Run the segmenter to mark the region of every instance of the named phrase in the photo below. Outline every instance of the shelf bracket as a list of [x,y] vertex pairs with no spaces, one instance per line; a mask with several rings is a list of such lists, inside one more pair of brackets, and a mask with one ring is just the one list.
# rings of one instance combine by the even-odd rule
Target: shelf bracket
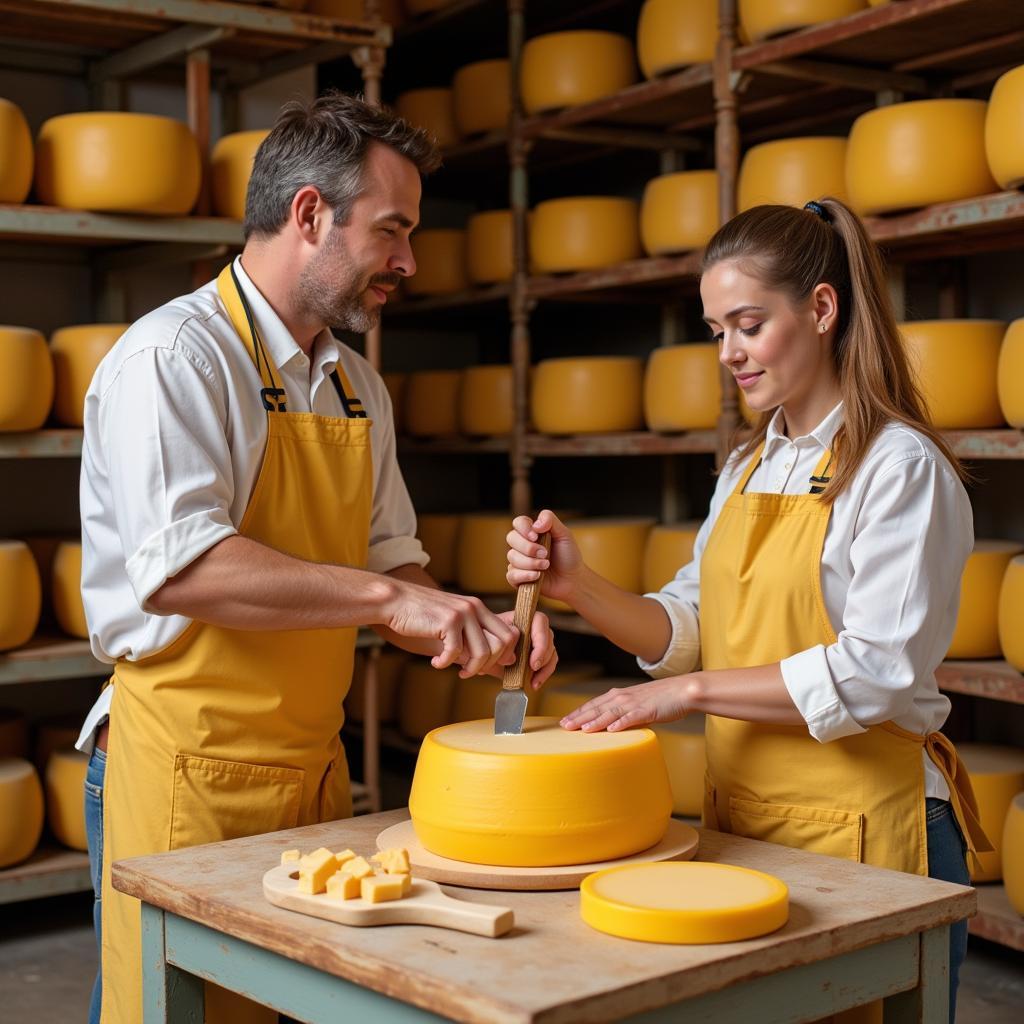
[[195,50],[206,48],[233,35],[233,29],[218,27],[182,26],[119,52],[109,57],[94,62],[90,65],[88,77],[90,84],[94,86],[111,79],[117,79],[131,76],[176,59]]

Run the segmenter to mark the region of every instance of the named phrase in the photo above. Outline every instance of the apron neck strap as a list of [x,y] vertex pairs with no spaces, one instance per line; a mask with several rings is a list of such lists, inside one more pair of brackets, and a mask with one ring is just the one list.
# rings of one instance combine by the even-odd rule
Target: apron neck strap
[[809,493],[814,494],[819,494],[823,492],[827,484],[831,478],[829,472],[833,459],[833,453],[831,449],[826,449],[818,463],[813,474],[809,479],[810,485]]
[[765,445],[763,440],[749,461],[738,482],[735,489],[735,494],[743,494],[752,475],[761,462]]
[[350,380],[340,362],[331,373],[331,379],[343,408],[346,418],[367,418],[367,414],[360,399],[356,396]]

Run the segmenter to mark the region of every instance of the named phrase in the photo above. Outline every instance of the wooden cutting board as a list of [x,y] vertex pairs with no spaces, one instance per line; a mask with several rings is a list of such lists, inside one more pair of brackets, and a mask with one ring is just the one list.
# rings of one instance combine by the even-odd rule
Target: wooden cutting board
[[492,890],[533,891],[565,890],[578,888],[584,878],[596,871],[632,863],[671,860],[690,860],[697,854],[698,834],[695,828],[672,818],[662,842],[633,856],[597,863],[539,868],[480,865],[456,861],[435,855],[424,848],[416,836],[410,819],[382,831],[376,839],[378,850],[401,846],[407,850],[414,876],[457,886]]

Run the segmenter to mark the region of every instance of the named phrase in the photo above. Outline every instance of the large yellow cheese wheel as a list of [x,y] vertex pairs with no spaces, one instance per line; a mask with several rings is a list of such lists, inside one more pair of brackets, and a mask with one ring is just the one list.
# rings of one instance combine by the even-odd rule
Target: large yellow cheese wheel
[[51,756],[55,751],[63,749],[73,749],[77,743],[82,723],[81,717],[76,715],[59,715],[40,720],[35,723],[32,759],[41,777],[44,773]]
[[0,540],[0,651],[16,648],[26,643],[32,636],[38,625],[41,609],[41,584],[35,560],[26,543],[16,540]]
[[1024,183],[1024,98],[1024,65],[1007,72],[998,79],[991,93],[985,124],[985,150],[991,173],[1001,188],[1014,190]]
[[993,320],[937,320],[906,322],[899,325],[911,364],[923,393],[932,424],[939,429],[967,429],[997,427],[1003,424],[998,392],[998,366],[1000,351],[1006,328],[1004,322]]
[[718,174],[715,170],[683,171],[661,176],[650,180],[645,189],[641,206],[640,221],[641,238],[645,251],[651,255],[662,255],[700,248],[704,246],[720,225],[718,213]]
[[54,372],[54,395],[53,410],[55,418],[61,423],[70,426],[82,427],[85,396],[99,363],[129,326],[126,322],[107,324],[92,324],[61,328],[51,336],[50,347]]
[[529,241],[531,265],[537,273],[555,273],[598,269],[641,256],[638,207],[634,200],[617,197],[576,197],[550,200],[538,204],[532,213],[529,225]]
[[1024,672],[1024,555],[1017,555],[1010,560],[1005,569],[999,594],[998,607],[998,641],[1005,659],[1019,671]]
[[591,357],[550,359],[539,362],[533,373],[531,389],[531,417],[538,431],[545,434],[562,435],[628,431],[641,429],[643,425],[643,363],[639,358],[627,356],[595,356]]
[[520,90],[525,111],[530,114],[578,106],[613,94],[637,81],[637,72],[632,43],[627,37],[605,31],[575,30],[538,36],[527,41],[522,52]]
[[20,108],[8,100],[0,98],[0,202],[19,204],[25,202],[31,186],[33,173],[33,148],[31,134],[26,120]]
[[457,416],[459,391],[461,384],[461,372],[454,370],[420,371],[410,374],[405,385],[403,404],[403,419],[408,434],[418,437],[437,437],[455,435],[458,429]]
[[32,535],[24,538],[25,542],[29,548],[36,563],[41,585],[42,599],[42,608],[40,626],[50,627],[55,624],[52,608],[53,565],[57,550],[65,538],[58,535]]
[[409,739],[421,739],[431,731],[450,722],[455,688],[458,681],[458,669],[454,667],[442,670],[435,670],[425,658],[408,659],[403,668],[399,689],[398,710],[399,730]]
[[478,594],[506,594],[510,592],[510,586],[506,579],[508,547],[506,537],[512,526],[513,515],[509,512],[467,514],[462,518],[458,533],[456,565],[456,576],[460,588],[466,592]]
[[976,540],[973,550],[967,561],[961,581],[960,603],[956,627],[947,656],[956,659],[967,659],[999,657],[1001,653],[998,624],[1000,593],[1004,575],[1012,559],[1024,550],[1024,545],[1007,540]]
[[[386,649],[381,652],[377,659],[378,699],[378,721],[385,723],[393,721],[397,715],[397,700],[399,683],[406,664],[409,659],[406,653],[400,650]],[[344,702],[346,718],[356,722],[364,721],[366,714],[366,689],[365,685],[366,655],[359,650],[356,654],[351,685]]]
[[399,434],[404,433],[404,411],[403,407],[404,391],[408,375],[400,372],[388,372],[382,374],[382,379],[391,401],[395,433]]
[[706,762],[706,746],[704,732],[704,714],[694,713],[677,722],[661,724],[652,727],[658,738],[668,771],[673,797],[673,814],[699,818],[702,808]]
[[51,832],[60,843],[71,848],[84,851],[88,849],[84,812],[84,786],[89,756],[77,749],[57,750],[51,755],[45,772],[45,790],[47,819]]
[[396,100],[395,109],[400,116],[413,125],[425,129],[440,147],[452,146],[459,141],[459,132],[456,128],[452,89],[444,87],[409,90],[399,95]]
[[656,844],[664,835],[671,812],[671,795],[665,767],[654,734],[647,728],[589,734],[562,730],[553,718],[527,718],[522,735],[494,736],[492,721],[463,722],[430,733],[423,742],[417,762],[409,802],[410,815],[418,838],[429,851],[441,856],[472,863],[517,866],[548,866],[597,862],[632,854]]
[[509,118],[510,104],[509,61],[505,59],[492,59],[472,63],[461,68],[454,75],[452,82],[454,117],[457,130],[464,137],[506,128]]
[[28,727],[25,715],[19,710],[7,708],[0,708],[0,760],[13,757],[26,758],[29,750]]
[[656,592],[673,579],[678,571],[692,560],[694,544],[702,522],[696,520],[681,523],[659,524],[653,527],[647,537],[643,561],[642,592]]
[[411,295],[428,295],[447,294],[464,290],[470,286],[466,268],[466,232],[461,229],[430,229],[419,232],[412,237],[411,244],[417,267],[415,274],[404,281],[404,289]]
[[63,631],[77,637],[88,638],[89,632],[85,616],[81,588],[82,560],[82,547],[79,541],[67,541],[60,544],[55,555],[53,567],[53,605],[58,624]]
[[641,10],[637,32],[637,46],[639,61],[644,74],[649,79],[692,64],[711,61],[714,56],[718,34],[718,0],[646,0]]
[[991,745],[966,743],[957,745],[958,752],[966,767],[978,804],[979,818],[983,829],[995,848],[993,852],[979,854],[980,868],[972,866],[971,877],[973,882],[998,881],[1002,876],[1003,865],[1002,844],[1003,827],[1009,807],[1015,795],[1024,790],[1024,749]]
[[1007,329],[1000,351],[997,367],[997,390],[1002,415],[1010,425],[1018,429],[1024,429],[1024,319],[1019,319],[1012,322]]
[[186,125],[171,118],[127,112],[93,112],[60,115],[45,122],[40,130],[36,150],[35,188],[39,201],[51,205],[105,212],[185,215],[192,209],[200,189],[201,169],[199,146]]
[[1018,914],[1024,916],[1024,791],[1014,797],[1007,811],[1002,834],[1003,868],[1004,883],[1007,897],[1011,905]]
[[238,220],[244,220],[248,185],[257,149],[270,132],[266,130],[252,130],[230,134],[220,138],[214,146],[210,158],[211,197],[214,213]]
[[781,139],[754,146],[744,156],[738,179],[737,205],[740,212],[762,204],[776,204],[802,207],[810,200],[830,195],[846,202],[846,169],[847,139],[831,137],[805,137]]
[[777,35],[813,25],[845,17],[867,7],[866,0],[739,0],[739,16],[744,32],[751,42],[756,42]]
[[0,389],[0,431],[31,431],[43,426],[52,405],[54,390],[53,363],[43,334],[29,328],[0,325],[0,378],[7,383]]
[[464,371],[460,391],[459,428],[462,433],[469,436],[497,436],[509,434],[513,428],[513,374],[511,365],[486,365],[470,367]]
[[662,432],[714,429],[720,412],[721,400],[720,366],[717,345],[710,343],[692,343],[655,349],[648,360],[644,378],[644,417],[650,430]]
[[466,261],[468,277],[474,284],[487,284],[510,280],[513,273],[513,221],[511,210],[496,210],[477,213],[469,218],[466,229]]
[[37,772],[28,761],[18,758],[0,759],[0,868],[4,868],[26,859],[36,847],[42,830],[44,815],[42,787]]
[[[465,679],[459,679],[455,688],[451,722],[466,722],[494,718],[495,699],[502,690],[502,682],[495,678],[478,676]],[[538,715],[542,691],[534,690],[528,683],[524,690],[528,698],[526,715]]]
[[[362,21],[365,17],[365,9],[364,0],[308,0],[304,9],[310,14],[345,20]],[[378,0],[377,9],[381,20],[394,28],[401,25],[405,19],[400,0]]]
[[417,535],[425,551],[431,557],[426,569],[434,579],[442,584],[453,583],[457,579],[456,558],[459,530],[463,516],[456,514],[437,513],[439,514],[420,514],[417,519]]
[[846,168],[846,183],[851,206],[862,215],[884,213],[962,199],[993,192],[997,187],[985,160],[984,137],[986,102],[970,99],[935,99],[884,106],[865,113],[854,122],[849,138]]

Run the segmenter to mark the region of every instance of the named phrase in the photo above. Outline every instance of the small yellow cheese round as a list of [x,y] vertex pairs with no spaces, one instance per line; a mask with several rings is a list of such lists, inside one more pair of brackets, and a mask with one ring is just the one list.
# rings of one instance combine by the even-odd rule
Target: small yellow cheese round
[[31,135],[26,119],[18,106],[8,100],[0,98],[0,203],[22,204],[27,197],[32,183],[34,154]]
[[646,0],[641,10],[637,32],[637,46],[639,61],[644,74],[648,79],[680,69],[688,65],[711,61],[714,57],[718,34],[718,0]]
[[538,204],[532,213],[529,225],[529,241],[531,264],[536,273],[572,272],[598,269],[640,257],[642,253],[640,240],[638,206],[634,200],[617,197],[575,197],[550,200]]
[[47,820],[51,831],[57,840],[65,846],[83,851],[88,849],[84,812],[84,786],[89,756],[77,749],[57,750],[50,757],[45,774],[45,789]]
[[405,433],[403,402],[404,398],[404,392],[408,374],[397,372],[388,372],[381,375],[383,382],[391,400],[394,428],[396,435]]
[[452,86],[455,124],[460,135],[469,136],[507,128],[510,109],[509,61],[505,59],[492,59],[472,63],[462,67],[453,75]]
[[845,17],[867,7],[866,0],[739,0],[738,14],[745,34],[752,43],[788,32]]
[[54,372],[54,391],[53,412],[56,419],[66,426],[82,427],[85,396],[99,363],[130,325],[126,323],[92,324],[61,328],[51,336],[50,347]]
[[640,680],[625,680],[601,677],[572,681],[553,688],[549,682],[541,692],[539,714],[559,721],[594,698],[603,695],[616,686],[623,687],[632,685]]
[[1002,837],[1003,867],[1003,878],[1007,897],[1014,910],[1024,917],[1024,792],[1020,792],[1012,799],[1005,818]]
[[439,437],[456,435],[458,430],[457,416],[459,392],[461,384],[461,372],[456,370],[440,370],[436,371],[420,371],[410,374],[406,382],[403,404],[404,411],[403,418],[407,432],[414,437]]
[[22,758],[27,758],[29,748],[27,719],[23,713],[19,710],[8,708],[0,708],[0,760],[13,757]]
[[82,547],[79,541],[67,541],[60,544],[55,555],[53,567],[53,605],[56,618],[61,629],[70,635],[82,638],[89,638],[89,632],[85,616],[81,588],[82,564]]
[[37,139],[35,183],[37,196],[45,204],[93,211],[171,215],[187,215],[198,197],[201,175],[200,147],[186,125],[172,118],[125,112],[92,112],[60,115],[44,122]]
[[516,866],[549,866],[598,862],[632,854],[656,844],[664,835],[671,812],[671,795],[664,763],[652,731],[645,729],[587,734],[562,730],[552,718],[526,718],[523,734],[494,736],[492,720],[459,723],[430,733],[422,743],[408,805],[416,835],[427,849],[440,856],[471,863]]
[[971,878],[974,883],[996,881],[1002,878],[1003,864],[1002,835],[1007,813],[1014,796],[1024,790],[1024,750],[1012,747],[966,743],[957,745],[958,752],[966,767],[977,802],[981,826],[992,843],[994,852],[979,853],[980,867],[972,867]]
[[43,334],[29,328],[0,325],[0,377],[5,383],[0,390],[0,431],[31,431],[40,428],[45,422],[53,402],[54,382],[53,363]]
[[632,43],[627,37],[605,31],[575,30],[542,35],[528,40],[523,48],[520,75],[520,92],[526,113],[533,114],[578,106],[609,96],[634,83],[638,77]]
[[810,200],[830,196],[847,201],[846,178],[847,139],[831,137],[805,137],[780,139],[754,146],[744,156],[738,179],[737,205],[740,212],[762,204],[776,204],[802,207]]
[[414,126],[425,129],[440,148],[451,146],[459,142],[460,134],[455,122],[452,88],[440,87],[415,89],[400,94],[396,99],[395,108],[398,115]]
[[555,435],[586,434],[637,430],[643,428],[643,363],[639,358],[628,356],[596,356],[592,357],[548,359],[539,363],[534,370],[531,387],[531,417],[539,433]]
[[398,722],[401,733],[411,739],[421,739],[430,732],[450,722],[455,688],[458,681],[458,668],[435,670],[425,658],[413,658],[406,661],[401,675],[398,703]]
[[496,210],[477,213],[469,218],[466,229],[466,260],[468,277],[475,284],[487,284],[510,280],[513,274],[513,221],[511,210]]
[[1024,319],[1019,319],[1012,322],[1007,329],[1000,351],[997,367],[997,389],[1000,406],[1003,416],[1010,425],[1017,429],[1024,429]]
[[959,613],[947,657],[955,659],[967,659],[999,657],[1001,653],[998,624],[1000,593],[1004,575],[1012,559],[1024,550],[1024,545],[1007,540],[976,540],[973,550],[967,561],[961,581]]
[[[364,0],[308,0],[304,7],[308,14],[344,20],[357,21],[365,21],[365,7]],[[406,21],[400,0],[378,0],[377,9],[381,20],[394,28]]]
[[35,560],[27,544],[17,540],[0,540],[0,652],[22,646],[32,637],[38,625],[41,609],[41,584]]
[[[397,698],[400,679],[409,658],[405,652],[389,648],[381,651],[377,661],[378,697],[378,720],[384,723],[393,721],[397,715]],[[361,651],[356,651],[352,682],[344,701],[346,719],[361,723],[366,718],[366,689],[365,685],[366,655]]]
[[694,544],[702,522],[696,521],[655,525],[648,534],[643,561],[642,591],[646,593],[658,591],[675,577],[678,571],[692,560]]
[[61,715],[51,717],[38,721],[35,725],[34,747],[32,759],[41,777],[44,773],[51,756],[55,751],[63,749],[73,749],[77,743],[82,723],[80,716]]
[[42,831],[44,813],[42,788],[37,772],[28,761],[18,758],[0,759],[0,868],[4,868],[25,860],[35,849]]
[[459,532],[463,516],[456,514],[436,513],[438,514],[420,514],[417,518],[417,536],[430,559],[426,568],[428,573],[438,582],[443,584],[452,583],[457,579],[456,558]]
[[973,197],[997,191],[985,158],[984,129],[987,103],[975,99],[937,99],[915,101],[876,108],[860,116],[854,123],[848,140],[846,182],[851,207],[861,215],[884,213]]
[[1003,426],[998,391],[998,361],[1006,326],[1001,320],[937,320],[908,322],[899,325],[911,364],[924,397],[931,422],[938,429],[975,429]]
[[431,295],[448,294],[465,290],[470,286],[466,266],[466,232],[461,229],[430,229],[418,232],[411,240],[412,251],[417,267],[415,274],[404,281],[404,287],[409,295]]
[[456,562],[456,575],[460,589],[473,594],[508,594],[511,588],[506,579],[508,546],[506,538],[512,527],[513,515],[509,512],[475,513],[463,516],[459,527]]
[[1019,671],[1024,672],[1024,555],[1017,555],[1010,560],[1005,569],[999,593],[998,604],[998,641],[1004,658]]
[[649,181],[645,189],[641,206],[640,221],[641,238],[645,251],[651,255],[663,255],[701,248],[705,245],[720,225],[718,213],[718,173],[712,169],[674,173],[660,176]]
[[715,429],[720,411],[721,399],[720,365],[717,345],[710,343],[692,343],[655,349],[649,357],[644,377],[644,417],[650,430],[660,432]]
[[460,391],[459,430],[467,436],[499,436],[511,433],[513,426],[513,374],[511,365],[486,365],[470,367],[464,370]]
[[704,732],[704,714],[694,713],[676,722],[651,726],[658,738],[669,775],[673,798],[673,813],[690,817],[700,817],[702,809],[706,763],[706,746]]
[[257,149],[269,134],[269,130],[253,130],[229,134],[220,138],[214,146],[210,158],[211,199],[214,211],[218,215],[239,220],[244,220],[248,185]]
[[985,124],[985,147],[988,163],[993,176],[1002,189],[1015,189],[1024,184],[1024,132],[1020,129],[1024,121],[1024,64],[1007,72],[998,79],[991,93]]
[[[502,691],[502,681],[495,678],[477,676],[466,679],[459,679],[455,688],[451,722],[467,722],[494,718],[496,696]],[[526,715],[537,715],[541,700],[541,691],[533,690],[528,681],[524,689],[528,699]]]

